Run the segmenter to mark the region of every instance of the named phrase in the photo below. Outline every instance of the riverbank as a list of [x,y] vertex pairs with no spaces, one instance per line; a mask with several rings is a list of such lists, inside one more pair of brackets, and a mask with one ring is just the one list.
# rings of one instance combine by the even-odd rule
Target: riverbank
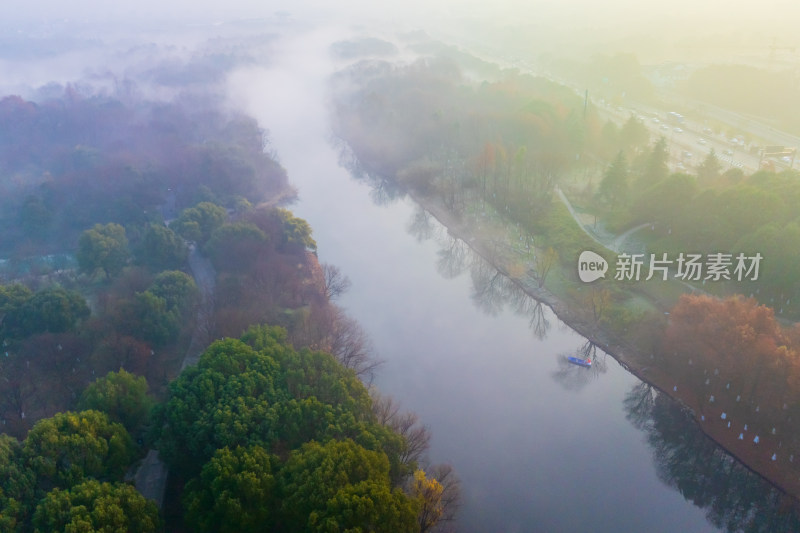
[[743,465],[782,491],[796,502],[800,501],[800,477],[793,467],[794,461],[793,455],[781,454],[781,441],[774,435],[758,435],[758,440],[754,443],[755,434],[743,432],[743,439],[739,439],[740,432],[723,419],[723,412],[691,392],[690,388],[678,383],[663,371],[649,363],[653,355],[644,354],[597,323],[590,321],[545,287],[540,287],[527,275],[514,275],[475,230],[456,217],[443,205],[435,200],[412,191],[407,191],[410,197],[446,228],[451,235],[460,239],[528,295],[550,307],[558,318],[611,356],[630,373],[676,401],[691,413],[700,430]]

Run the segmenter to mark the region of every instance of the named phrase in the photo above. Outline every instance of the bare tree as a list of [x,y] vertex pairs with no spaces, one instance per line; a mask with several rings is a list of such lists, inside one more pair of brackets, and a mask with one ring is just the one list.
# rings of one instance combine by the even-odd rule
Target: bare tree
[[551,326],[550,322],[547,317],[543,304],[537,301],[531,312],[529,322],[529,326],[538,340],[543,340],[546,338]]
[[429,446],[431,437],[429,429],[425,426],[420,424],[418,416],[412,412],[402,412],[399,405],[390,397],[381,395],[376,389],[372,388],[371,392],[373,410],[378,422],[389,427],[406,439],[406,446],[400,456],[400,460],[406,464],[420,461]]
[[445,532],[455,531],[455,522],[458,509],[460,505],[461,488],[461,483],[455,472],[454,468],[448,464],[437,464],[429,467],[428,470],[432,478],[434,478],[442,485],[443,489],[441,497],[441,507],[442,511],[437,523],[432,530],[444,533]]
[[322,268],[325,286],[325,295],[329,301],[335,300],[349,289],[351,285],[349,278],[341,272],[337,266],[328,264],[322,264]]
[[546,250],[537,252],[534,259],[535,265],[536,276],[538,280],[538,286],[540,287],[544,286],[547,275],[557,260],[558,258],[558,253],[553,247],[548,247]]
[[330,338],[330,353],[345,367],[354,370],[359,377],[366,382],[370,382],[376,369],[382,362],[373,357],[374,348],[372,342],[358,322],[350,317],[339,307],[332,306],[333,316]]

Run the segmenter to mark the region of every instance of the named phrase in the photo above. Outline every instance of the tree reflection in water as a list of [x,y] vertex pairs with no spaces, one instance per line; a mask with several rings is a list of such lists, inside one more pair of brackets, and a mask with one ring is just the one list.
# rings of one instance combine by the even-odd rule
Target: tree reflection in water
[[496,316],[507,307],[518,315],[528,317],[530,330],[538,340],[544,340],[552,326],[545,305],[526,293],[521,288],[479,255],[463,240],[454,236],[431,215],[421,207],[417,206],[407,228],[410,234],[420,241],[433,240],[438,244],[437,272],[447,279],[454,279],[469,269],[472,282],[472,291],[471,298],[478,308],[489,315]]
[[[555,381],[568,390],[575,391],[580,390],[590,382],[596,379],[608,369],[605,352],[600,351],[598,356],[597,346],[592,342],[587,340],[576,352],[560,354],[558,358],[558,368],[552,375]],[[569,355],[584,359],[588,359],[592,361],[592,366],[588,368],[571,363],[568,359]]]
[[667,396],[641,381],[630,390],[624,401],[627,417],[633,425],[646,433],[647,441],[653,450],[653,456],[659,478],[668,485],[677,489],[687,500],[704,510],[709,521],[717,527],[729,532],[785,532],[800,531],[800,509],[797,501],[782,492],[742,465],[704,434],[696,424],[691,414]]
[[383,206],[391,204],[392,202],[405,196],[405,194],[400,188],[395,180],[387,177],[381,173],[368,171],[357,158],[350,147],[344,141],[337,137],[333,136],[329,139],[334,148],[338,149],[338,162],[341,167],[346,169],[354,179],[368,183],[371,188],[369,195],[371,199],[376,205]]

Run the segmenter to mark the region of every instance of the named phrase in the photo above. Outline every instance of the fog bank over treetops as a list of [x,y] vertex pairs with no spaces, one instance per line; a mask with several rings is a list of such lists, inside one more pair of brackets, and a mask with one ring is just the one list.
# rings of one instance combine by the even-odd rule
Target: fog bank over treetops
[[[641,61],[738,61],[755,55],[764,58],[779,54],[795,56],[800,4],[784,0],[767,0],[763,2],[731,2],[720,0],[663,2],[627,0],[600,2],[569,0],[559,2],[504,0],[488,3],[476,0],[415,0],[374,3],[358,0],[330,3],[319,0],[302,0],[295,2],[261,2],[237,0],[221,3],[211,0],[144,1],[108,4],[99,0],[84,0],[65,4],[55,0],[44,0],[35,3],[9,0],[0,21],[0,71],[17,75],[22,65],[6,65],[9,50],[30,55],[41,51],[38,45],[62,36],[70,39],[58,42],[59,61],[48,65],[50,72],[64,69],[63,51],[84,50],[128,41],[162,43],[166,36],[172,43],[202,36],[231,34],[231,30],[257,29],[273,23],[276,29],[287,29],[297,24],[342,25],[373,31],[386,25],[405,30],[423,29],[434,35],[462,35],[480,43],[490,43],[515,56],[547,54],[573,57],[603,53],[635,52]],[[97,56],[83,66],[104,63]]]

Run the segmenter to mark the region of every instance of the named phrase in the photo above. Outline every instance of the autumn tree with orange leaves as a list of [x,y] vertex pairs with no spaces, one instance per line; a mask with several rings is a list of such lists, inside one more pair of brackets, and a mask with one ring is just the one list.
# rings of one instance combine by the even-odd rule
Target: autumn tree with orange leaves
[[664,339],[664,362],[677,373],[676,377],[686,373],[691,387],[699,391],[704,385],[710,390],[724,390],[730,397],[738,397],[746,404],[770,408],[772,412],[785,411],[800,400],[800,328],[796,326],[790,329],[783,328],[777,321],[771,308],[761,305],[751,298],[735,297],[721,300],[705,295],[683,295],[672,311]]

